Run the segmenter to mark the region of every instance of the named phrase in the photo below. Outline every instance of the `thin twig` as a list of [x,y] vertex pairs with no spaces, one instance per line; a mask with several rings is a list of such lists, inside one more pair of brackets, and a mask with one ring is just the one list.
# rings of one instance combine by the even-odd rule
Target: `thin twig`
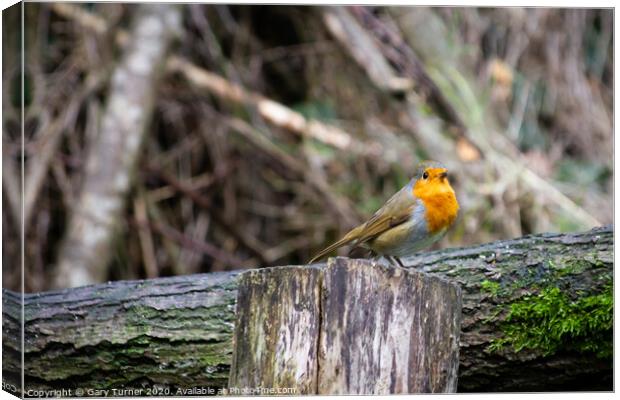
[[205,197],[193,190],[184,183],[180,182],[177,178],[172,175],[153,166],[149,166],[149,170],[156,172],[159,177],[168,184],[179,192],[187,196],[197,205],[209,211],[214,221],[237,240],[245,247],[249,250],[263,262],[265,261],[263,256],[265,246],[256,239],[246,234],[240,229],[224,220],[224,218],[218,213],[213,211],[212,203],[210,198]]
[[[147,278],[155,278],[159,275],[157,261],[155,254],[155,250],[152,237],[149,230],[141,229],[138,231],[142,253],[146,275]],[[143,189],[141,188],[138,194],[134,199],[134,206],[135,218],[139,223],[149,225],[149,219],[147,211],[146,200]]]
[[[206,173],[190,178],[185,181],[188,189],[195,191],[205,191],[211,188],[215,184],[219,182],[225,174],[218,175],[218,174]],[[148,195],[150,202],[156,203],[165,200],[174,196],[178,192],[171,185],[165,185],[149,191]]]
[[27,232],[30,220],[33,214],[33,209],[45,177],[49,169],[50,163],[60,144],[62,136],[66,129],[74,123],[84,99],[103,85],[108,77],[108,73],[94,73],[87,77],[84,85],[79,92],[75,94],[70,102],[66,107],[61,115],[52,122],[47,130],[40,138],[41,143],[41,147],[37,153],[37,157],[31,157],[28,162],[25,180],[24,203],[24,226]]
[[154,222],[142,222],[138,221],[134,218],[130,218],[128,221],[140,229],[146,229],[151,230],[160,234],[188,249],[198,252],[206,254],[228,265],[236,267],[245,265],[245,262],[233,255],[227,253],[221,250],[217,247],[207,242],[196,240],[187,236],[181,232],[169,226]]
[[253,144],[282,163],[290,170],[303,177],[306,182],[328,203],[328,209],[337,212],[343,220],[346,225],[353,226],[360,222],[356,212],[350,207],[340,198],[334,195],[332,190],[324,179],[319,175],[313,173],[307,166],[283,151],[274,144],[262,133],[241,119],[222,116],[222,121]]

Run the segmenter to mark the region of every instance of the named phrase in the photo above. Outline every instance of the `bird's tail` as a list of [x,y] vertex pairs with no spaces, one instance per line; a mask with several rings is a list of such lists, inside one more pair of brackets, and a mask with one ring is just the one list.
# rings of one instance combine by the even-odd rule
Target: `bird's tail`
[[351,242],[358,238],[358,233],[359,227],[354,229],[348,233],[341,239],[337,241],[321,251],[312,258],[307,264],[311,264],[318,260],[322,258],[334,250]]

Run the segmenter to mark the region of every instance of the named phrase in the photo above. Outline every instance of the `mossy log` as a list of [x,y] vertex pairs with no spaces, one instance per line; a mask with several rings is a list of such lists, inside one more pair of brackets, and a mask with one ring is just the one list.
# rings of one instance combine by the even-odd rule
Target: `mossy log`
[[[537,235],[466,248],[423,253],[405,260],[405,264],[459,284],[463,295],[458,391],[612,390],[612,319],[613,227],[605,227],[582,233]],[[157,386],[176,393],[176,388],[226,387],[232,356],[232,342],[238,271],[138,281],[122,281],[24,296],[25,354],[25,380],[27,388],[108,388]],[[3,370],[5,387],[20,387],[21,343],[21,295],[3,289]]]
[[[176,388],[212,387],[225,387],[228,378],[232,349],[232,336],[236,296],[236,272],[216,273],[138,281],[121,281],[36,294],[26,294],[24,311],[25,323],[25,389],[71,388],[119,389],[124,387],[147,388],[159,387],[167,390],[153,394],[176,394]],[[3,370],[5,386],[20,388],[20,357],[21,346],[20,323],[20,294],[3,290]]]
[[455,392],[457,385],[458,357],[461,310],[461,294],[458,286],[427,274],[370,261],[345,258],[331,258],[325,267],[282,267],[248,271],[239,278],[236,327],[233,342],[233,358],[229,383],[231,394],[245,394],[249,389],[266,388],[294,390],[284,394],[379,394],[435,392]]
[[459,284],[463,292],[463,311],[460,342],[459,391],[535,391],[612,390],[613,300],[613,227],[607,226],[582,233],[533,235],[513,240],[499,241],[474,247],[419,254],[404,260],[405,264],[430,274],[440,276]]

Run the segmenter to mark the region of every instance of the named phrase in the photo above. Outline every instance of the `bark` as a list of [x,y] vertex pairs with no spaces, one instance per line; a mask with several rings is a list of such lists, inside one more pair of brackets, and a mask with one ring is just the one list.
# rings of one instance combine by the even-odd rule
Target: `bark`
[[53,282],[55,287],[70,287],[102,282],[107,275],[106,267],[109,259],[111,242],[124,202],[141,144],[146,134],[154,102],[156,83],[163,70],[168,45],[180,28],[180,10],[176,5],[139,5],[134,27],[129,36],[129,43],[113,75],[106,111],[103,115],[99,134],[89,145],[83,187],[70,220],[66,236],[60,252]]
[[[41,388],[89,388],[106,389],[126,387],[149,387],[155,384],[187,388],[197,386],[223,387],[227,383],[232,350],[231,344],[236,296],[236,272],[229,272],[156,279],[143,281],[124,281],[37,294],[25,294],[25,377],[26,389]],[[5,381],[19,388],[21,339],[20,330],[20,295],[6,290],[3,293],[3,369]]]
[[[140,281],[127,281],[42,293],[25,295],[25,373],[27,386],[56,388],[85,387],[100,388],[139,387],[156,383],[173,388],[201,386],[226,386],[231,361],[237,272],[195,275]],[[565,346],[549,354],[539,349],[526,347],[518,351],[509,346],[497,352],[489,349],[494,340],[504,337],[505,317],[512,304],[547,287],[558,287],[572,299],[584,298],[600,292],[613,280],[613,227],[605,227],[582,233],[536,235],[467,248],[425,253],[404,260],[407,265],[459,284],[463,295],[458,391],[612,390],[612,359],[569,348],[570,343],[588,338],[568,338]],[[20,353],[20,294],[3,290],[3,369],[5,382],[19,387]],[[605,339],[612,345],[611,329]]]

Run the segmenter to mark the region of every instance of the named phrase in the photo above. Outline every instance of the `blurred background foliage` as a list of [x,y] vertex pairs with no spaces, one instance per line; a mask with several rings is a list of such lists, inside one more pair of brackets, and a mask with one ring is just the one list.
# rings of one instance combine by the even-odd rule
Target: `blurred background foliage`
[[[394,74],[414,81],[414,90],[387,90],[376,85],[361,62],[353,58],[346,43],[336,38],[325,20],[330,7],[209,5],[183,5],[183,32],[169,52],[300,114],[308,121],[320,121],[345,132],[358,147],[348,150],[267,120],[253,107],[207,91],[178,72],[167,72],[158,84],[153,115],[123,214],[117,225],[108,276],[110,280],[139,278],[304,263],[321,248],[370,216],[383,202],[409,180],[418,161],[429,158],[447,163],[462,209],[455,226],[437,247],[464,246],[537,232],[582,230],[612,222],[613,15],[610,9],[362,7],[348,11],[385,54],[365,54],[369,63],[377,56],[388,60]],[[76,5],[106,24],[102,34],[59,12],[49,3],[25,4],[25,163],[39,157],[50,127],[62,119],[63,135],[47,166],[26,230],[26,291],[48,290],[61,242],[85,173],[83,166],[107,99],[107,80],[75,101],[88,76],[113,70],[121,51],[114,36],[131,26],[136,4],[104,3]],[[19,9],[14,7],[3,12],[3,270],[4,288],[19,289],[18,171],[21,154],[19,30]],[[460,131],[420,87],[420,67],[464,125]],[[398,45],[382,42],[381,28],[393,33]],[[68,104],[75,104],[75,112],[67,115]]]

